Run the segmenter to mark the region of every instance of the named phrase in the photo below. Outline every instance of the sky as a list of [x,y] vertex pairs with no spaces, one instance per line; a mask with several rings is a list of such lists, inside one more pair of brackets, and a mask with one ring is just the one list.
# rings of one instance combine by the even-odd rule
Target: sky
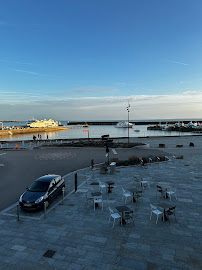
[[0,0],[0,120],[20,120],[52,118],[59,121],[122,120],[128,119],[127,107],[130,103],[130,111],[129,116],[131,120],[174,119],[187,119],[202,118],[202,0],[28,0]]

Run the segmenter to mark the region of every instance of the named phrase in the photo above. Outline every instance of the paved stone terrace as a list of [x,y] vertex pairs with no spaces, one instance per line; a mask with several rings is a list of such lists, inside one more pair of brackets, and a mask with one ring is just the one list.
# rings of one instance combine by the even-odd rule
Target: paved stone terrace
[[[201,196],[202,186],[201,159],[193,155],[187,155],[181,160],[174,159],[170,161],[152,164],[146,167],[137,166],[117,168],[116,174],[100,174],[98,169],[94,173],[88,169],[83,170],[89,180],[80,187],[77,193],[73,193],[65,199],[64,205],[60,204],[47,214],[47,219],[36,220],[22,219],[18,222],[14,217],[0,215],[0,269],[12,269],[17,270],[34,269],[90,269],[118,269],[122,270],[133,269],[202,269],[202,203]],[[127,206],[135,212],[135,224],[129,223],[122,226],[117,219],[113,229],[111,220],[108,224],[109,214],[108,207],[114,208],[119,205],[124,205],[122,198],[122,187],[126,189],[137,185],[132,175],[147,176],[152,176],[150,187],[145,188],[143,194],[143,202],[132,203],[128,201]],[[178,187],[178,200],[172,199],[171,203],[176,205],[177,222],[172,215],[169,222],[162,222],[161,218],[156,226],[156,215],[150,220],[150,203],[156,205],[160,202],[168,200],[156,195],[156,186],[157,182],[168,182],[173,187]],[[104,210],[99,207],[94,211],[92,202],[86,206],[86,194],[98,190],[98,186],[89,185],[94,180],[100,180],[104,182],[108,180],[113,180],[117,187],[117,192],[109,193],[103,192]],[[47,250],[52,250],[56,253],[50,259],[43,256]]]

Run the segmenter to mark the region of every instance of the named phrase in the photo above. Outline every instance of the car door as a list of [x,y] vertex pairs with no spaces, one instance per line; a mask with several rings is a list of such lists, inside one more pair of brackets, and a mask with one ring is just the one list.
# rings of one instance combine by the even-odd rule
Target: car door
[[61,176],[60,176],[56,178],[55,177],[55,181],[57,190],[56,191],[57,195],[59,195],[61,193],[62,189],[62,185]]
[[49,187],[48,198],[49,196],[49,201],[51,201],[55,198],[56,194],[56,187],[55,180],[52,180]]

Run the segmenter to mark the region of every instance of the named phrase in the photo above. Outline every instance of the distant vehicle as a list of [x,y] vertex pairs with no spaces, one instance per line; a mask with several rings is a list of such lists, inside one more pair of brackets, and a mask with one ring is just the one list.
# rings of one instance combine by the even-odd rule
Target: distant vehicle
[[122,122],[118,122],[115,127],[120,128],[133,128],[133,124],[126,121],[120,121]]
[[51,201],[52,201],[60,194],[62,194],[64,187],[65,189],[65,183],[63,178],[59,175],[49,174],[51,175],[46,175],[39,178],[32,184],[30,188],[27,188],[27,192],[26,190],[20,197],[19,200],[19,204],[22,209],[31,210],[35,210],[42,209],[44,206],[44,201],[46,205],[47,208]]

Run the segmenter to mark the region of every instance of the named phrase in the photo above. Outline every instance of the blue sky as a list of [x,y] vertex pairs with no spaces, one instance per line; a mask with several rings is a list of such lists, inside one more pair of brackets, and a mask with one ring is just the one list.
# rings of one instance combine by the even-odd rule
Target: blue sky
[[0,120],[25,120],[29,118],[47,118],[51,117],[57,120],[99,120],[122,119],[127,118],[126,107],[129,101],[131,105],[131,119],[147,119],[182,118],[202,118],[202,110],[200,106],[202,99],[202,13],[202,0],[171,0],[167,1],[157,0],[37,0],[0,0],[0,7]]

